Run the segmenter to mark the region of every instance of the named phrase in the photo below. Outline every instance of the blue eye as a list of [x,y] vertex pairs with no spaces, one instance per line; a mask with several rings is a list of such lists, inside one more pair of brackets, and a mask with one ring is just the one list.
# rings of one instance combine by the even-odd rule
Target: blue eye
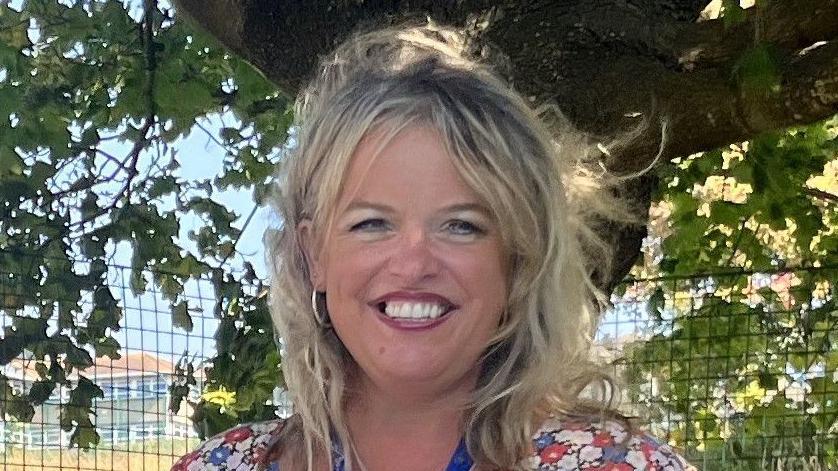
[[445,229],[451,233],[457,235],[481,235],[485,233],[485,231],[476,225],[464,220],[452,220],[445,225]]
[[386,229],[386,223],[383,219],[377,218],[370,218],[362,221],[350,227],[351,232],[358,231],[367,232],[378,231]]

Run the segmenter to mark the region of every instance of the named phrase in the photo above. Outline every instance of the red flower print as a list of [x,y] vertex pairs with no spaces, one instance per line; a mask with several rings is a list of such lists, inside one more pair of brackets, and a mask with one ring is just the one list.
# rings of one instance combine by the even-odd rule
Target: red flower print
[[181,457],[172,467],[171,471],[186,471],[188,466],[200,456],[200,452],[196,450],[191,452],[188,454]]
[[234,429],[228,432],[224,436],[224,441],[230,443],[236,443],[246,439],[252,436],[252,430],[247,426]]
[[654,452],[656,451],[657,447],[653,442],[647,441],[644,440],[640,447],[646,459],[650,460]]
[[601,431],[595,435],[592,442],[593,446],[600,447],[600,448],[609,446],[613,444],[613,439],[610,433],[605,431]]
[[555,443],[548,446],[543,449],[540,454],[540,457],[543,463],[553,463],[558,461],[564,456],[565,456],[569,448],[569,447],[560,443]]
[[624,463],[610,463],[605,465],[602,469],[602,471],[635,471],[634,467],[628,464]]

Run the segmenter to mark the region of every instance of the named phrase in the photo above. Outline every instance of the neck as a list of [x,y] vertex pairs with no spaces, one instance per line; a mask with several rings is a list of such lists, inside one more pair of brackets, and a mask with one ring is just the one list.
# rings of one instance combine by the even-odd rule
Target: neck
[[389,469],[385,463],[401,463],[400,469],[444,469],[463,434],[464,411],[475,383],[444,389],[421,388],[414,384],[409,389],[399,385],[392,388],[380,388],[367,378],[354,384],[353,392],[347,399],[347,420],[350,434],[356,450],[368,470]]

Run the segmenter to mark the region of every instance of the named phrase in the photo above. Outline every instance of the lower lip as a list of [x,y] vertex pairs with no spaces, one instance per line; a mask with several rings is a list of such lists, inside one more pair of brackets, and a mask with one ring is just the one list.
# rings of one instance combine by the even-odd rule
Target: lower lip
[[418,321],[403,319],[395,319],[387,316],[376,309],[376,313],[381,321],[390,327],[398,330],[413,331],[421,331],[433,329],[448,320],[454,312],[453,310],[438,318]]

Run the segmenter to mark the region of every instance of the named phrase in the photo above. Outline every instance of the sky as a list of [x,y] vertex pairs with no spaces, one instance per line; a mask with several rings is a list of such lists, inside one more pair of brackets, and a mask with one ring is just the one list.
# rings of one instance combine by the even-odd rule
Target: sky
[[[212,336],[218,323],[212,313],[215,298],[209,283],[187,283],[185,294],[190,304],[196,310],[192,312],[194,327],[190,333],[172,326],[169,305],[149,282],[149,292],[136,298],[127,287],[130,271],[119,266],[130,266],[132,250],[129,243],[119,243],[114,249],[113,266],[108,275],[114,296],[121,301],[124,310],[123,329],[113,334],[123,347],[123,353],[149,351],[175,362],[182,354],[206,359],[215,353],[215,345]],[[182,165],[174,174],[181,180],[211,179],[221,174],[226,151],[209,134],[217,135],[220,128],[236,121],[232,116],[215,114],[206,118],[187,135],[172,144]],[[229,190],[213,192],[212,199],[240,216],[235,225],[244,230],[237,244],[237,251],[244,256],[231,258],[233,268],[240,268],[242,261],[250,261],[260,278],[267,279],[262,238],[266,228],[276,224],[267,208],[258,209],[245,227],[244,223],[254,207],[251,191]],[[599,337],[618,337],[634,330],[639,323],[643,325],[646,315],[629,309],[609,313],[604,320]],[[204,223],[194,215],[182,213],[179,217],[181,228],[177,242],[180,246],[194,249],[195,245],[187,236],[190,230],[197,231]],[[127,155],[133,143],[114,141],[105,142],[102,149],[113,155]],[[142,174],[151,165],[151,154],[145,153],[137,164]],[[133,15],[139,18],[142,14],[139,1],[125,0]],[[172,198],[159,204],[162,210],[174,210]],[[19,8],[22,0],[11,0],[11,8]]]
[[[114,335],[127,352],[140,351],[150,351],[177,359],[184,353],[204,358],[212,357],[215,350],[213,335],[219,322],[213,317],[214,297],[211,286],[208,282],[192,282],[186,283],[185,294],[192,309],[202,309],[192,311],[194,327],[191,333],[172,327],[169,303],[149,284],[150,292],[137,298],[127,289],[117,289],[114,295],[122,301],[125,310],[124,329]],[[232,190],[214,191],[211,199],[240,215],[234,226],[244,230],[236,247],[243,257],[231,257],[231,266],[241,269],[242,261],[250,262],[260,277],[265,280],[267,276],[262,239],[265,229],[271,225],[270,211],[264,207],[257,210],[245,228],[244,222],[255,206],[251,191]],[[198,126],[194,126],[191,132],[173,144],[182,166],[175,172],[178,178],[184,180],[210,179],[222,173],[225,151]],[[122,267],[129,266],[132,252],[129,243],[121,243],[116,248],[113,260],[115,267],[110,270],[109,277],[112,286],[126,286],[130,272]],[[194,249],[195,245],[187,236],[190,230],[197,231],[204,223],[192,214],[180,215],[180,236],[176,241],[179,245]],[[230,116],[216,116],[201,121],[201,126],[210,133],[216,133],[222,125],[222,119],[228,126],[235,119]],[[130,144],[114,144],[115,148],[107,149],[122,156]],[[151,160],[146,156],[140,162],[140,167]]]

